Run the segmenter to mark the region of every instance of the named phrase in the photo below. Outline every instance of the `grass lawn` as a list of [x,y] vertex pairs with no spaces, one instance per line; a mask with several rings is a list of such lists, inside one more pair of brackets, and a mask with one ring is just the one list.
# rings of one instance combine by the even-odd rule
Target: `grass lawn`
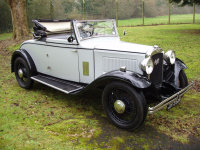
[[[171,15],[170,23],[174,24],[185,23],[192,23],[193,21],[193,14],[186,14],[182,15]],[[148,25],[163,24],[168,24],[168,16],[158,16],[160,17],[149,18],[145,18],[144,23],[144,25]],[[121,26],[133,26],[142,25],[143,21],[142,23],[142,18],[136,18],[136,19],[120,20],[118,21],[118,25]],[[200,23],[200,14],[195,14],[195,21],[196,23]]]
[[[182,99],[179,105],[168,111],[163,110],[155,114],[148,116],[143,126],[139,129],[135,131],[126,131],[118,129],[111,124],[106,117],[102,108],[101,101],[101,92],[98,90],[93,90],[79,96],[71,96],[35,82],[33,89],[27,90],[20,88],[15,78],[14,73],[11,74],[9,65],[11,56],[10,52],[15,46],[8,46],[7,50],[0,48],[0,139],[0,149],[12,150],[15,149],[70,149],[136,149],[181,149],[185,148],[190,149],[198,149],[200,141],[200,114],[199,110],[200,106],[200,91],[190,90]],[[181,59],[187,64],[188,68],[186,71],[189,81],[194,80],[200,80],[200,69],[199,64],[200,54],[199,50],[200,32],[200,24],[188,24],[184,25],[171,25],[136,27],[122,27],[118,28],[121,37],[124,28],[128,35],[120,40],[130,42],[151,45],[158,45],[166,51],[172,49],[176,51],[177,57]],[[0,40],[0,45],[4,42]],[[0,37],[4,37],[2,34]]]
[[189,79],[200,79],[200,68],[199,64],[200,56],[200,50],[199,52],[200,46],[199,42],[200,40],[200,24],[189,24],[185,25],[164,25],[158,26],[136,27],[119,27],[118,31],[121,37],[124,29],[127,33],[126,37],[121,39],[121,40],[134,43],[149,45],[158,45],[158,46],[163,48],[165,52],[169,50],[173,50],[176,52],[176,56],[184,62],[185,62],[188,68],[188,70],[186,70],[187,75]]
[[12,37],[12,33],[3,33],[5,34],[0,34],[0,41],[7,39]]

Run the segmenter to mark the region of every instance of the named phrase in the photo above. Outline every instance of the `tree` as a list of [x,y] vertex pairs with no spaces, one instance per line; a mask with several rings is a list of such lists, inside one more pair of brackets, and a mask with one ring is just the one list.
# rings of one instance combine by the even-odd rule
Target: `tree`
[[9,6],[9,7],[11,11],[12,20],[13,30],[13,39],[16,40],[20,39],[21,37],[26,36],[29,34],[28,23],[27,23],[26,6],[26,0],[5,0]]
[[181,6],[189,5],[193,5],[193,3],[200,5],[200,0],[170,0],[170,2],[173,2],[179,4]]

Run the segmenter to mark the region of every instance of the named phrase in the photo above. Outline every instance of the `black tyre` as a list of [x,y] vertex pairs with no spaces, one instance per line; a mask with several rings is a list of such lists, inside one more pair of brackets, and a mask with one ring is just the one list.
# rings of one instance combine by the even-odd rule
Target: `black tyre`
[[146,101],[142,92],[137,92],[129,85],[125,83],[119,82],[113,82],[109,84],[108,84],[104,90],[102,100],[103,107],[106,114],[109,119],[113,124],[119,128],[131,130],[135,129],[141,125],[145,119],[147,114],[147,108]]
[[14,67],[14,69],[15,75],[19,85],[23,88],[28,89],[32,87],[34,83],[34,81],[30,78],[31,76],[31,72],[26,62],[23,58],[19,57],[15,60]]
[[184,71],[182,69],[179,74],[179,88],[185,88],[188,84],[187,76],[186,75]]

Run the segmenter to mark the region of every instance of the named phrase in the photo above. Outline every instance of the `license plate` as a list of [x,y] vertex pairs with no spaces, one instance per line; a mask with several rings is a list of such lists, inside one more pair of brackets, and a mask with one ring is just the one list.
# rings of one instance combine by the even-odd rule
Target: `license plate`
[[167,110],[171,109],[173,107],[178,104],[181,100],[181,98],[179,98],[172,103],[168,105],[167,106]]

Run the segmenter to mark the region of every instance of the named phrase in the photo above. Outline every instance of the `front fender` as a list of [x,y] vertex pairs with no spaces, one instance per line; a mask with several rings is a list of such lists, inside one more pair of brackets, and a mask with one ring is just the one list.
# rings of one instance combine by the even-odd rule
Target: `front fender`
[[109,79],[114,80],[112,79],[117,80],[121,80],[125,82],[131,83],[134,87],[141,88],[146,88],[150,86],[151,84],[151,82],[147,80],[147,78],[135,72],[128,71],[124,72],[117,70],[116,71],[112,71],[104,74],[96,79],[96,81],[107,80]]
[[179,74],[182,69],[187,69],[187,66],[179,59],[177,57],[174,65],[170,65],[166,63],[168,62],[164,62],[164,66],[163,69],[164,67],[163,77],[164,75],[163,80],[166,82],[168,82],[172,84],[177,88],[179,87],[178,82]]
[[21,50],[17,50],[12,54],[11,61],[11,72],[14,72],[14,63],[17,57],[22,57],[27,63],[29,67],[31,72],[31,76],[37,75],[37,70],[34,62],[32,58],[28,52],[26,50],[22,49]]
[[178,81],[179,80],[178,77],[179,79],[179,74],[181,70],[186,69],[187,69],[187,67],[184,62],[177,58],[176,59],[174,70],[175,80],[175,85],[178,89],[179,86]]
[[150,87],[152,84],[147,78],[137,73],[129,71],[124,72],[117,70],[109,72],[108,72],[102,75],[95,80],[82,90],[78,93],[73,93],[76,94],[77,94],[85,92],[85,91],[93,88],[96,87],[104,86],[104,87],[108,84],[114,81],[120,81],[125,82],[133,86],[134,87],[141,89],[144,89]]

